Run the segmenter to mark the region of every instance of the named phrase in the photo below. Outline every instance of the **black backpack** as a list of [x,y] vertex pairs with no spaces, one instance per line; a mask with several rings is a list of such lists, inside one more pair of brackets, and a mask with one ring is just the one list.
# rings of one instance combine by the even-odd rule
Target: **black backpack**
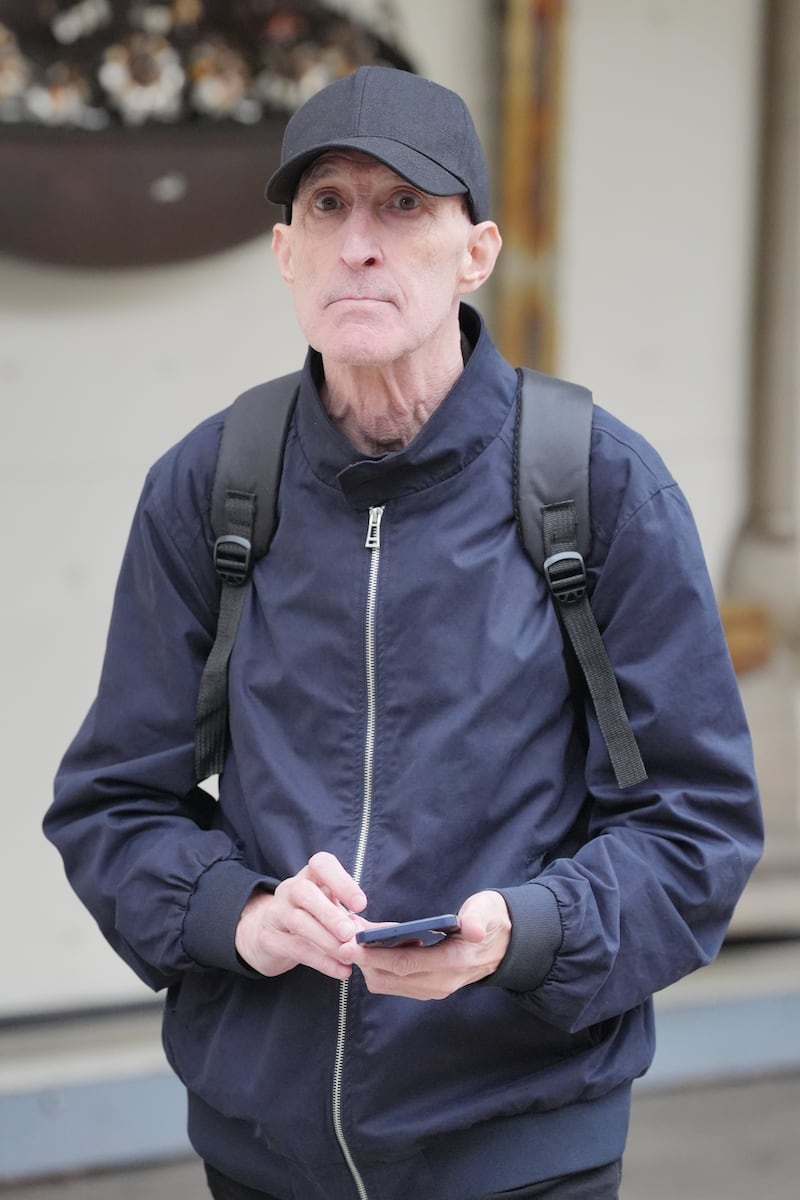
[[[619,787],[632,787],[647,776],[590,603],[584,561],[590,542],[589,464],[593,404],[590,392],[580,386],[522,368],[514,467],[515,508],[522,542],[536,569],[546,577],[563,629],[588,687]],[[212,495],[211,522],[215,537],[214,564],[222,584],[216,637],[202,676],[195,723],[195,769],[198,782],[221,772],[228,738],[227,669],[253,564],[267,551],[276,525],[276,503],[286,437],[301,378],[298,372],[255,387],[239,396],[226,415]]]

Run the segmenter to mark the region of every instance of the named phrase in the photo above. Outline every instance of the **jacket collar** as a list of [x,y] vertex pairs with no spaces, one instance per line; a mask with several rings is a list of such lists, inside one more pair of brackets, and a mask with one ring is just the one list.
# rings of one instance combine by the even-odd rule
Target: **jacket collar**
[[330,419],[320,399],[318,384],[322,378],[322,361],[314,350],[308,352],[300,387],[295,426],[301,446],[314,473],[326,483],[341,490],[352,505],[360,510],[430,487],[466,468],[498,435],[514,402],[517,386],[516,372],[498,353],[478,312],[462,303],[460,314],[462,338],[471,349],[462,374],[411,443],[402,450],[368,458],[351,444]]

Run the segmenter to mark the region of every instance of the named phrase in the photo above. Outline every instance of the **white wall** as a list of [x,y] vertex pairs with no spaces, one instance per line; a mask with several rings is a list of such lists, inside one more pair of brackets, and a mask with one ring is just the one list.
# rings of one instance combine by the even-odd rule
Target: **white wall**
[[561,246],[560,372],[592,387],[596,400],[652,439],[684,488],[695,511],[714,581],[721,587],[734,538],[744,516],[751,287],[756,169],[761,0],[567,0],[570,20],[567,32]]
[[[93,697],[119,557],[144,473],[154,458],[193,423],[226,404],[244,386],[297,366],[304,350],[264,238],[233,251],[184,266],[110,273],[63,270],[0,258],[0,386],[5,424],[0,450],[0,509],[5,515],[3,630],[4,837],[0,840],[0,1015],[133,999],[147,994],[109,951],[63,880],[59,861],[38,832],[57,761]],[[567,60],[562,246],[561,372],[593,385],[598,399],[652,436],[689,492],[718,572],[738,513],[744,431],[744,377],[752,175],[756,0],[571,0]],[[490,148],[495,85],[487,68],[495,8],[488,0],[404,0],[398,6],[409,51],[420,69],[463,93]]]
[[[60,861],[38,832],[57,762],[92,699],[98,675],[116,573],[137,495],[150,462],[203,416],[222,407],[249,382],[292,367],[302,349],[273,269],[267,241],[261,241],[214,259],[181,267],[110,275],[53,269],[0,259],[0,364],[5,425],[0,451],[2,500],[9,542],[3,568],[3,626],[6,639],[3,702],[6,836],[0,839],[0,942],[3,962],[0,1013],[40,1007],[56,1008],[126,996],[138,990],[129,971],[107,950],[62,878]],[[274,338],[270,310],[281,312]]]

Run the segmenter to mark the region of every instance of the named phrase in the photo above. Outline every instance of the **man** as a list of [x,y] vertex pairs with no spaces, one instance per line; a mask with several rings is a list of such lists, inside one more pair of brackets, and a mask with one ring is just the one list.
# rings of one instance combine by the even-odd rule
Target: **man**
[[[274,231],[274,250],[310,349],[285,450],[276,536],[254,573],[229,670],[230,742],[216,807],[192,789],[193,714],[200,674],[214,634],[218,601],[207,512],[223,417],[208,419],[150,471],[123,563],[98,699],[63,761],[46,825],[75,887],[116,949],[153,988],[166,987],[165,1048],[189,1095],[189,1129],[217,1200],[359,1198],[616,1197],[633,1079],[648,1069],[654,1046],[651,995],[716,955],[735,903],[760,852],[761,826],[747,730],[693,522],[678,488],[651,447],[604,412],[595,411],[591,458],[593,603],[650,777],[624,792],[616,785],[594,714],[571,688],[555,609],[516,536],[512,472],[518,378],[464,299],[489,277],[500,248],[480,145],[462,100],[432,82],[387,68],[364,68],[313,97],[288,123],[280,166],[266,190],[287,212]],[[461,931],[428,948],[359,945],[357,930],[457,909]]]

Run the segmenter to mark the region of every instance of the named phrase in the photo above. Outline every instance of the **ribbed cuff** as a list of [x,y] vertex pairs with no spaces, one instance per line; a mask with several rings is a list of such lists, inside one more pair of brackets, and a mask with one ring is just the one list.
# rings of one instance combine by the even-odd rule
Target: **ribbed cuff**
[[542,983],[550,972],[562,943],[563,933],[557,900],[552,891],[542,884],[531,883],[522,886],[495,889],[503,896],[510,914],[512,926],[509,947],[499,967],[485,982],[521,993],[532,991]]
[[239,861],[230,859],[215,863],[203,873],[189,902],[183,926],[183,945],[187,954],[201,966],[218,967],[251,976],[256,973],[240,959],[235,950],[235,934],[240,915],[248,899],[257,888],[273,892],[279,881],[253,873]]

